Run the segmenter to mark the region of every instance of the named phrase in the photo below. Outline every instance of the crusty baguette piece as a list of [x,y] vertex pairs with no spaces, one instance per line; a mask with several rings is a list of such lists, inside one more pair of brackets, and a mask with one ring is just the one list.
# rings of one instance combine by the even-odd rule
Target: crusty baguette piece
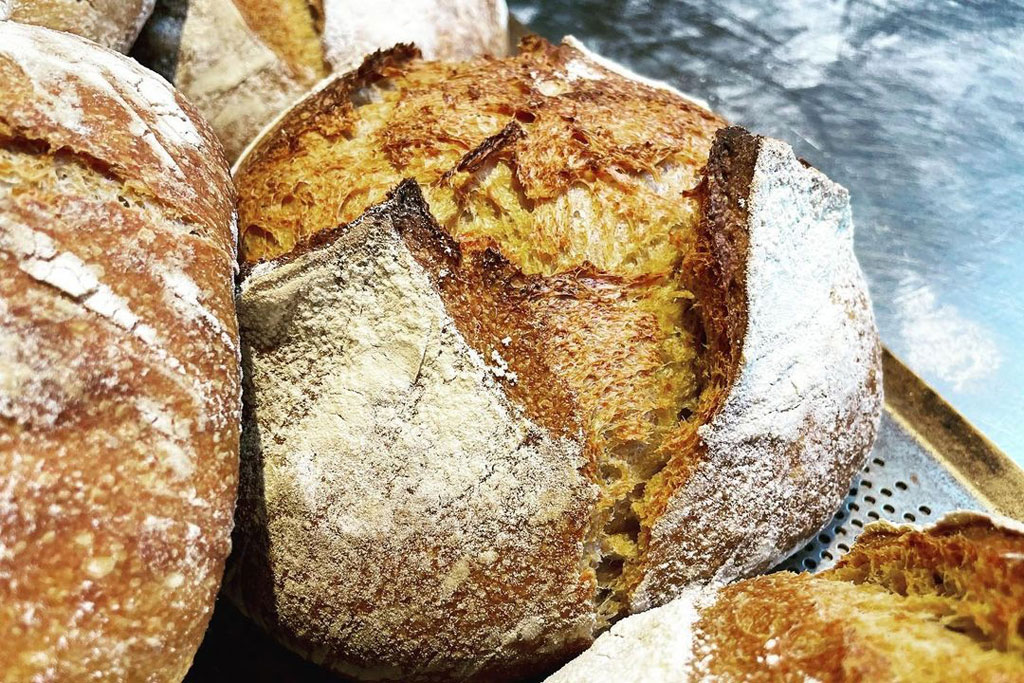
[[691,591],[665,606],[620,622],[595,642],[593,647],[547,680],[551,683],[679,683],[702,681],[985,681],[1024,681],[1024,638],[1019,629],[1024,620],[1024,525],[975,513],[954,513],[926,530],[877,522],[866,529],[850,552],[833,569],[814,575],[783,572],[738,582],[730,586]]
[[234,195],[222,149],[205,123],[168,84],[128,59],[69,34],[8,22],[0,23],[0,237],[0,634],[0,681],[178,681],[184,676],[208,622],[228,551],[237,478],[240,384],[232,279],[235,266]]
[[0,0],[0,20],[10,20],[73,33],[120,52],[128,52],[153,10],[155,0]]
[[164,73],[205,114],[224,144],[229,157],[234,159],[266,123],[332,70],[342,72],[355,67],[365,54],[403,42],[415,42],[429,58],[458,59],[486,53],[501,55],[507,51],[508,12],[504,0],[277,0],[187,0],[187,13],[180,10],[185,0],[167,0],[157,8],[184,19],[167,21],[158,15],[141,41],[148,45],[139,55],[143,63],[159,65]]
[[[726,580],[764,570],[803,543],[832,515],[873,440],[881,407],[879,349],[864,282],[853,254],[847,192],[796,159],[787,145],[736,129],[670,90],[643,83],[599,61],[571,42],[557,48],[532,38],[518,57],[443,64],[420,61],[411,47],[380,53],[304,100],[273,126],[236,168],[245,259],[273,257],[244,276],[240,300],[243,345],[251,368],[237,554],[230,589],[245,610],[291,647],[345,674],[393,680],[524,678],[579,650],[613,620],[668,601],[690,584]],[[447,353],[463,358],[458,382]]]

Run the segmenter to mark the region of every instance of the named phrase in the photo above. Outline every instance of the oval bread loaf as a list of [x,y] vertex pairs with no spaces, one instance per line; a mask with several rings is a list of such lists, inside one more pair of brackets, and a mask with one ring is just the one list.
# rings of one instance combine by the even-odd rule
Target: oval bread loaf
[[207,625],[228,553],[237,480],[240,385],[232,279],[235,266],[234,195],[222,149],[195,111],[164,81],[126,58],[69,34],[6,21],[0,24],[0,235],[0,633],[0,679],[7,681],[177,681],[183,678]]
[[229,158],[235,158],[267,122],[332,70],[342,72],[357,66],[365,54],[402,42],[415,42],[429,58],[458,59],[486,53],[501,55],[507,51],[507,10],[504,0],[284,0],[277,2],[245,0],[163,0],[141,43],[139,56],[143,63],[152,64],[190,98],[208,119],[226,147]]
[[796,159],[788,145],[735,128],[670,89],[635,78],[569,41],[558,47],[530,38],[516,58],[424,63],[408,46],[377,54],[295,106],[240,162],[236,171],[244,258],[253,263],[241,286],[239,311],[248,381],[237,552],[229,587],[243,608],[289,646],[344,674],[385,680],[489,680],[529,678],[580,650],[615,619],[670,601],[688,586],[763,571],[806,541],[831,516],[873,441],[881,407],[879,346],[864,282],[854,256],[847,191]]
[[73,33],[120,52],[127,52],[134,42],[154,8],[154,0],[0,0],[0,20],[10,20]]
[[925,530],[879,523],[869,525],[848,554],[834,568],[815,575],[783,572],[738,582],[729,586],[692,590],[665,606],[625,619],[596,641],[593,647],[547,680],[551,683],[652,683],[815,680],[822,681],[880,680],[914,682],[1024,680],[1024,638],[1019,627],[1024,617],[1024,526],[974,513],[955,513]]

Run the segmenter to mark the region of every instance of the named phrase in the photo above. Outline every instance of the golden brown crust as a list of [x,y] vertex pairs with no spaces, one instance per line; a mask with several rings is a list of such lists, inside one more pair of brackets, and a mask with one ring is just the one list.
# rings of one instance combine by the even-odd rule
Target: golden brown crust
[[[427,196],[445,228],[463,238],[457,215],[491,191],[472,173],[451,170],[481,155],[510,169],[528,212],[547,211],[554,234],[534,231],[529,246],[516,248],[517,232],[500,241],[503,252],[528,271],[556,272],[589,262],[600,268],[621,273],[670,269],[686,232],[687,209],[696,214],[697,199],[681,200],[667,188],[685,190],[696,184],[720,118],[675,95],[612,74],[567,45],[553,46],[538,38],[528,38],[517,57],[502,60],[482,59],[458,63],[416,62],[417,52],[402,46],[370,56],[356,71],[338,78],[293,108],[238,166],[243,258],[252,261],[284,253],[313,233],[351,221],[405,177],[412,177],[428,189]],[[658,242],[608,254],[586,251],[584,228],[556,212],[593,211],[596,224],[589,228],[612,234],[622,224],[639,239]],[[511,120],[518,121],[527,138],[490,147],[481,143],[502,131]],[[585,201],[562,208],[571,188],[579,186],[595,194],[593,205]],[[326,162],[317,177],[302,177],[306,165]],[[632,267],[630,258],[639,256],[644,261]],[[653,247],[652,255],[645,258],[640,251]]]
[[453,59],[488,53],[501,55],[507,51],[507,11],[504,0],[299,0],[268,2],[257,0],[190,0],[187,15],[182,22],[165,22],[147,29],[153,36],[147,45],[168,45],[174,54],[153,54],[151,50],[140,53],[152,67],[174,76],[173,81],[204,114],[224,143],[229,158],[234,159],[267,123],[332,70],[340,73],[355,67],[366,54],[400,43],[416,43],[430,58]]
[[[43,140],[54,149],[66,148],[91,158],[140,193],[151,197],[179,217],[206,227],[207,235],[228,252],[235,249],[231,235],[223,233],[224,217],[232,215],[232,194],[205,188],[225,188],[231,181],[219,164],[210,164],[209,155],[221,156],[221,146],[206,123],[183,97],[165,85],[154,86],[150,73],[133,63],[116,59],[112,53],[89,50],[85,43],[61,40],[53,34],[47,39],[56,45],[53,57],[67,64],[63,68],[35,61],[31,37],[14,36],[13,29],[5,59],[0,64],[0,73],[7,95],[0,120],[12,136],[29,140]],[[84,80],[63,76],[77,64],[100,70],[107,80],[101,87],[88,87]],[[78,120],[78,111],[88,111],[101,118],[105,133],[102,137]]]
[[848,554],[833,568],[821,574],[823,578],[854,583],[879,585],[891,592],[906,596],[939,597],[955,605],[950,623],[978,632],[998,650],[1014,652],[1024,656],[1024,572],[1024,532],[1019,524],[997,524],[989,517],[969,515],[957,517],[952,516],[923,531],[908,527],[869,526]]
[[281,0],[271,3],[260,0],[234,0],[250,29],[281,57],[297,77],[307,82],[318,80],[328,73],[320,44],[320,34],[323,27],[318,27],[314,9],[308,0]]
[[5,0],[7,13],[4,17],[4,3],[0,3],[0,20],[6,19],[68,32],[87,38],[104,46],[122,52],[128,51],[154,7],[154,0],[94,0],[87,2],[76,0]]
[[603,683],[615,681],[768,681],[793,680],[844,681],[933,681],[968,680],[1009,682],[1024,680],[1024,654],[1018,626],[1024,616],[1021,569],[1024,546],[1024,529],[1018,524],[960,512],[927,529],[874,525],[866,530],[836,568],[817,575],[781,573],[745,580],[724,588],[691,593],[666,606],[621,622],[582,656],[549,679],[550,683]]
[[[0,32],[0,162],[0,414],[0,630],[0,669],[8,680],[181,680],[209,619],[228,549],[237,474],[239,383],[232,286],[234,239],[231,233],[233,192],[219,145],[166,84],[124,58],[69,35],[4,22]],[[149,141],[126,141],[125,127]]]
[[[584,533],[576,539],[588,553],[579,571],[599,630],[620,615],[663,603],[688,584],[761,569],[827,520],[872,439],[879,412],[877,340],[862,278],[854,260],[847,193],[817,173],[806,170],[783,144],[722,127],[722,120],[671,92],[627,78],[569,44],[555,47],[531,38],[516,58],[424,64],[410,47],[374,54],[358,70],[334,80],[288,112],[240,162],[235,172],[246,261],[285,253],[250,270],[259,280],[311,250],[325,249],[348,233],[345,225],[407,177],[391,199],[370,212],[415,212],[418,182],[430,210],[401,231],[405,245],[428,276],[461,338],[494,368],[504,393],[550,433],[580,441],[587,478],[602,489]],[[807,289],[806,305],[789,291],[777,316],[768,303],[778,282]],[[306,619],[277,623],[281,633],[311,633]],[[263,412],[283,410],[292,399],[267,395]],[[327,662],[342,672],[359,651],[355,644],[344,658]],[[282,453],[302,448],[282,437]],[[770,504],[753,500],[764,490],[772,493]],[[294,469],[281,454],[280,476]],[[751,513],[749,527],[736,519]]]

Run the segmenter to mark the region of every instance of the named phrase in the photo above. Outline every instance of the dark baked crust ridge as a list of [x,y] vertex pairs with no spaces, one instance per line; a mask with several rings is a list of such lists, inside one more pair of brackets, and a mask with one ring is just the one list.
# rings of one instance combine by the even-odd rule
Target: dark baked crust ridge
[[701,407],[705,423],[718,411],[725,396],[724,388],[731,386],[739,373],[743,340],[747,329],[746,280],[749,242],[747,202],[758,152],[758,138],[738,126],[718,130],[704,173],[704,178],[697,191],[701,196],[701,213],[696,246],[683,263],[688,283],[700,302],[699,312],[705,336],[706,350],[704,373],[709,388],[708,399]]
[[[447,308],[467,342],[491,363],[496,362],[492,354],[497,353],[502,363],[515,370],[515,376],[508,376],[504,367],[497,365],[506,394],[524,408],[526,415],[553,433],[575,439],[582,439],[578,404],[569,387],[553,370],[546,355],[537,351],[546,345],[545,329],[534,320],[529,307],[529,298],[545,287],[544,278],[525,276],[507,261],[495,247],[490,245],[474,251],[465,250],[437,225],[415,181],[406,180],[392,194],[394,222],[416,259],[430,274]],[[574,281],[566,277],[566,285],[579,289]]]
[[[697,458],[683,448],[651,485],[662,489],[664,507],[646,511],[652,522],[642,576],[634,576],[633,610],[642,610],[668,601],[689,583],[730,580],[767,569],[811,537],[831,515],[873,442],[881,412],[881,356],[867,289],[852,250],[852,226],[847,192],[817,171],[802,166],[787,145],[733,128],[719,133],[709,158],[701,252],[716,254],[714,258],[697,260],[698,271],[709,266],[725,278],[721,290],[709,292],[709,303],[730,309],[704,312],[709,332],[709,367],[716,382],[701,402],[709,414],[698,431]],[[742,329],[742,349],[736,347]]]

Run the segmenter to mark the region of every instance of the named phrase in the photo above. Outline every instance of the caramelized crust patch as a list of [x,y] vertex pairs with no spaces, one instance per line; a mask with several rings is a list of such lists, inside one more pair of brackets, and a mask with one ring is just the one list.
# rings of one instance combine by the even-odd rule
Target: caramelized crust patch
[[[552,46],[539,39],[528,39],[518,56],[501,60],[486,57],[461,63],[427,63],[415,60],[413,50],[401,48],[372,56],[356,73],[340,78],[287,115],[279,133],[245,160],[238,175],[244,256],[250,261],[282,254],[311,234],[352,220],[405,177],[412,177],[425,187],[429,204],[443,227],[460,240],[491,237],[510,261],[528,273],[559,273],[589,263],[599,270],[622,276],[670,272],[691,241],[698,202],[679,195],[696,184],[715,130],[725,123],[718,117],[674,95],[631,81],[600,67],[569,46]],[[489,153],[491,163],[452,174],[447,172],[514,120],[524,133]]]
[[934,599],[945,606],[946,620],[950,627],[968,633],[988,647],[1024,655],[1024,542],[1021,532],[991,527],[991,523],[980,517],[962,524],[940,524],[937,528],[927,531],[879,527],[869,528],[836,567],[821,574],[823,578],[860,584],[881,586],[888,591],[903,596]]
[[429,207],[430,234],[411,229],[405,235],[417,257],[429,271],[465,338],[492,364],[510,396],[523,404],[531,418],[558,433],[583,435],[593,477],[604,489],[589,537],[604,619],[613,619],[624,607],[620,575],[638,557],[637,540],[642,527],[633,507],[643,502],[645,482],[663,467],[669,453],[660,445],[692,431],[703,379],[697,364],[701,336],[683,263],[695,242],[700,199],[694,190],[721,119],[674,94],[628,79],[601,66],[573,47],[528,38],[517,57],[450,63],[421,62],[414,48],[400,47],[373,55],[357,71],[339,78],[290,112],[236,171],[244,259],[250,262],[324,242],[316,237],[356,218],[405,177],[417,181]]

